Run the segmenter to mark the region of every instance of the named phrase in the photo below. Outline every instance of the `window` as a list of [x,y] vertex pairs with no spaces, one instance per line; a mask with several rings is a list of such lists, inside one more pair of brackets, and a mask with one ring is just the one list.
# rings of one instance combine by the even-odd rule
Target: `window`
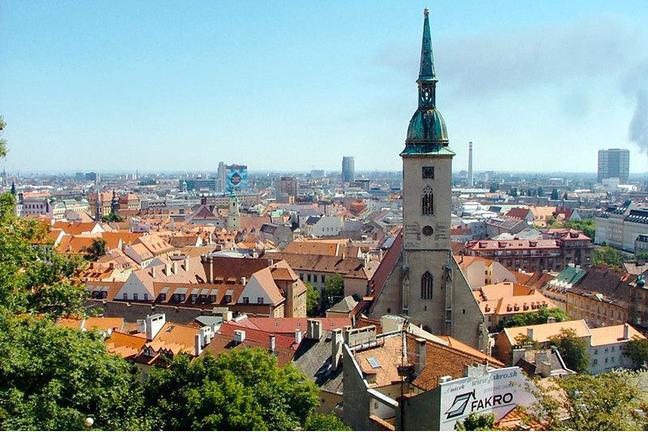
[[429,166],[426,166],[422,167],[422,178],[427,179],[433,179],[434,177],[434,167]]
[[166,301],[166,295],[165,293],[161,293],[160,296],[160,301]]
[[321,283],[325,283],[325,275],[321,275]]
[[421,279],[421,299],[432,299],[433,291],[433,276],[429,272],[425,272]]
[[133,299],[134,301],[138,301],[138,294],[136,293],[133,294]]
[[593,361],[593,365],[597,365],[598,363],[598,359],[594,359]]
[[225,295],[224,298],[225,303],[229,303],[233,300],[232,299],[231,295]]
[[249,297],[243,297],[243,303],[245,304],[249,304]]
[[431,187],[427,186],[424,190],[422,197],[422,215],[434,215],[433,198],[433,193]]
[[309,273],[307,276],[307,281],[310,282],[311,282],[311,276]]
[[196,303],[198,298],[198,295],[196,294],[191,294],[191,301],[192,303]]
[[299,279],[303,281],[304,279],[304,274],[302,273],[300,273],[299,277],[301,278]]
[[125,291],[123,294],[123,300],[128,300],[128,295]]
[[264,302],[264,298],[262,297],[258,297],[257,299],[257,303],[259,304],[263,304]]
[[146,293],[144,293],[143,297],[144,301],[148,301],[148,294]]
[[313,275],[313,282],[317,282],[317,275]]

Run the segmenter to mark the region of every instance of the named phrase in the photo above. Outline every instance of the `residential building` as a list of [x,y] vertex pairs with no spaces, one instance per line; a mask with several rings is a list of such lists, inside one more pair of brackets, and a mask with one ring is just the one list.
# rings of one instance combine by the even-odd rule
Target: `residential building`
[[499,324],[502,321],[517,315],[536,312],[543,307],[552,308],[556,306],[552,302],[540,292],[527,286],[511,282],[501,282],[484,286],[472,292],[474,295],[487,322],[489,329],[495,329]]
[[584,320],[573,320],[575,321],[556,322],[527,326],[506,328],[495,337],[495,355],[498,359],[506,364],[516,364],[526,351],[534,350],[528,342],[532,341],[542,346],[549,347],[553,337],[558,337],[564,329],[572,330],[575,336],[584,340],[586,344],[590,358],[589,373],[597,374],[620,368],[631,368],[632,364],[629,358],[623,355],[624,347],[629,341],[637,338],[646,339],[641,333],[627,323],[618,325],[590,328]]
[[626,149],[610,149],[606,150],[598,150],[598,167],[597,180],[599,184],[602,180],[610,178],[618,178],[621,183],[623,184],[627,183],[629,175],[629,162],[630,152]]
[[602,213],[595,217],[596,230],[595,239],[595,244],[603,244],[634,253],[637,240],[640,236],[644,236],[648,235],[648,208],[640,207],[634,203],[627,201],[620,206],[613,206],[609,207]]
[[566,312],[567,310],[567,292],[586,275],[586,270],[570,265],[568,266],[557,275],[541,287],[541,292],[555,304],[555,306]]

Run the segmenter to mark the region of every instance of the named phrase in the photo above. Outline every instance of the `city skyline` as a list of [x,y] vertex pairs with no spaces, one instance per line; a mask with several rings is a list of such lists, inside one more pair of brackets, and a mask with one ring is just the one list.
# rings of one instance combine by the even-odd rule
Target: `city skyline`
[[[0,88],[10,152],[3,166],[12,171],[214,171],[221,160],[248,164],[251,171],[307,171],[311,169],[339,170],[342,155],[355,155],[357,171],[398,171],[406,131],[403,125],[411,115],[418,54],[407,48],[421,39],[418,16],[426,1],[405,8],[400,5],[358,3],[351,5],[219,5],[192,3],[192,9],[164,6],[84,3],[61,2],[53,5],[6,1],[0,14],[0,47],[5,54],[0,61]],[[439,2],[431,5],[432,42],[440,85],[438,99],[449,126],[450,145],[456,152],[455,171],[467,169],[468,140],[474,143],[474,171],[512,171],[595,172],[598,149],[629,148],[631,173],[642,173],[647,155],[630,138],[632,125],[636,141],[646,144],[645,73],[648,67],[646,34],[640,23],[648,17],[645,3],[574,2],[557,9],[548,4],[541,5],[500,2],[497,8]],[[335,29],[324,24],[335,19]],[[525,151],[510,152],[512,145]]]

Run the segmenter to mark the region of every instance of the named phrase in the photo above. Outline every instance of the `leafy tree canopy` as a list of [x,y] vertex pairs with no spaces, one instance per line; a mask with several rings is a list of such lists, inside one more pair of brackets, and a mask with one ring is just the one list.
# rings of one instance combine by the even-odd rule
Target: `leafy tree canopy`
[[349,431],[352,429],[333,414],[312,413],[308,418],[304,427],[304,430],[311,431]]
[[462,431],[488,431],[494,429],[494,416],[492,413],[486,414],[480,414],[472,412],[464,421],[460,421],[455,424],[455,430]]
[[106,216],[102,216],[102,221],[107,223],[110,222],[123,222],[124,220],[124,218],[119,215],[115,213],[110,213]]
[[100,257],[105,255],[107,251],[106,241],[101,238],[93,239],[92,243],[86,252],[85,258],[90,261],[96,261]]
[[566,328],[561,330],[560,334],[551,338],[550,337],[550,342],[557,347],[565,363],[568,368],[580,373],[585,373],[589,371],[589,366],[590,360],[587,342],[583,338],[577,337],[575,330]]
[[593,250],[592,260],[594,265],[605,265],[611,268],[616,269],[621,269],[623,265],[624,260],[622,255],[615,249],[609,246],[600,246]]
[[505,328],[542,324],[546,323],[550,317],[554,318],[556,322],[560,322],[568,320],[569,318],[565,312],[558,308],[551,308],[543,307],[534,312],[524,313],[511,316],[499,322],[497,329],[499,332]]
[[307,315],[310,317],[314,317],[319,315],[321,303],[321,296],[319,290],[315,288],[309,283],[305,283],[307,290]]
[[191,362],[184,356],[178,356],[172,360],[168,368],[153,370],[145,386],[146,402],[159,422],[156,426],[163,429],[256,430],[292,430],[303,426],[317,403],[317,387],[292,365],[279,369],[275,358],[264,351],[256,349],[239,349],[215,357],[208,355]]
[[24,314],[15,317],[5,311],[0,313],[0,425],[1,429],[72,430],[82,429],[86,417],[92,417],[96,428],[113,430],[124,429],[151,428],[142,413],[143,400],[134,367],[122,359],[108,354],[99,335],[56,326],[51,319]]
[[642,404],[641,393],[635,382],[636,373],[627,372],[610,372],[598,375],[578,374],[552,380],[551,383],[534,392],[538,402],[530,411],[534,411],[527,420],[544,424],[546,430],[641,430],[645,420],[638,417],[635,411]]
[[624,355],[628,357],[632,362],[635,368],[639,368],[643,366],[648,360],[648,339],[641,339],[636,337],[631,340],[625,344],[624,351]]
[[344,281],[341,275],[337,274],[327,278],[325,283],[325,287],[323,292],[324,296],[324,309],[327,309],[340,300],[344,297]]

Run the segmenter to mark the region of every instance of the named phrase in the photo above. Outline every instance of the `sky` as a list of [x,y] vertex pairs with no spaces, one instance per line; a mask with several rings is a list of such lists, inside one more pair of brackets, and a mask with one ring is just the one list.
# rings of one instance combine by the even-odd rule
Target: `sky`
[[0,0],[0,115],[4,116],[10,153],[3,164],[10,171],[215,171],[219,161],[248,164],[250,170],[303,171],[314,169],[340,170],[342,156],[354,155],[356,171],[399,170],[407,125],[417,104],[416,78],[418,71],[424,7],[430,7],[430,21],[437,76],[437,105],[446,120],[456,171],[467,167],[468,141],[473,141],[475,170],[595,172],[599,148],[630,148],[630,172],[645,173],[648,160],[648,8],[646,0],[602,1],[593,0],[547,1],[324,1],[56,1]]

